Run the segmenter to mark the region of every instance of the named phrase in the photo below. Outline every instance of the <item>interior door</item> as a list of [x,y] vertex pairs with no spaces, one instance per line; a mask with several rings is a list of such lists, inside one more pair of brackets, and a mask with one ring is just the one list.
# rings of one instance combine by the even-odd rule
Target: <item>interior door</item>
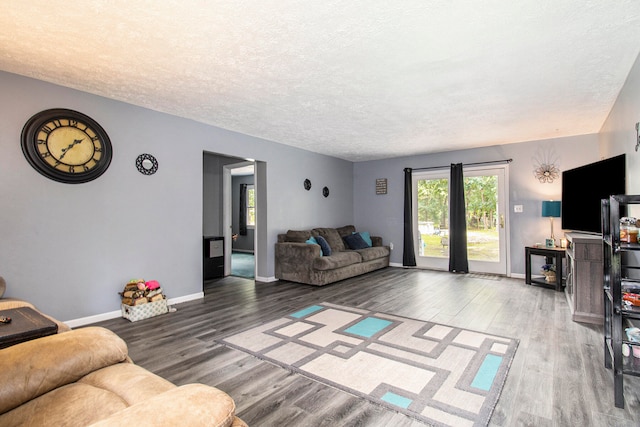
[[[507,203],[507,183],[508,165],[492,166],[464,167],[464,179],[469,267],[469,271],[506,275],[508,260],[508,228],[506,211]],[[444,270],[448,270],[449,262],[449,169],[432,171],[418,172],[413,173],[413,209],[416,263],[418,267]]]

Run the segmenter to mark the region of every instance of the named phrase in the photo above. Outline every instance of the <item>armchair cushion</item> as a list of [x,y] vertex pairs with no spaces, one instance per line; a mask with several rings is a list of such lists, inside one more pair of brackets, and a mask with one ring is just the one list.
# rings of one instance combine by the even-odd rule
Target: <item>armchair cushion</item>
[[73,332],[53,335],[15,345],[2,350],[0,361],[0,370],[3,378],[0,390],[0,414],[8,411],[55,389],[75,382],[91,372],[110,365],[128,360],[126,345],[122,339],[108,330],[97,327],[88,327]]
[[218,426],[223,427],[230,426],[235,422],[239,423],[234,425],[246,425],[234,417],[235,403],[227,394],[215,388],[199,384],[188,384],[168,391],[156,396],[150,401],[138,403],[114,414],[92,425],[93,427],[145,426],[152,427],[164,425],[171,426]]

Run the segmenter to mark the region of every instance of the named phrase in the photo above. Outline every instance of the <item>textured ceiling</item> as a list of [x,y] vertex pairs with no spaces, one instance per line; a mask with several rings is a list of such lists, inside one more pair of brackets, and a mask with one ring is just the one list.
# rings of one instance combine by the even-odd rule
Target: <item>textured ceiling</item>
[[640,50],[640,8],[637,0],[410,0],[322,1],[300,0],[101,0],[18,0],[0,2],[0,69],[297,147],[355,161],[435,152],[599,132]]

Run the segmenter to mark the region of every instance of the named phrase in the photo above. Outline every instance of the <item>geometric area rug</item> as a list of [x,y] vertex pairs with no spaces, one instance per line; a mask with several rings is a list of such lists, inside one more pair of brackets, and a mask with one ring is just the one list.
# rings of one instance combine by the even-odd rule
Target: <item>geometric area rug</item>
[[325,302],[304,308],[278,319],[227,337],[218,341],[225,345],[243,351],[314,380],[368,400],[434,426],[486,426],[497,403],[518,344],[517,340],[434,323],[416,320],[379,312],[338,305]]

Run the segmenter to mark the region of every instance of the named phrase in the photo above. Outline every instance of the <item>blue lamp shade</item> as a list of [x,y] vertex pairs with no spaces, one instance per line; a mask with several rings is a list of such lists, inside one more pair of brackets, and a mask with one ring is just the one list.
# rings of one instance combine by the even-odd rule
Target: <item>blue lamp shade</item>
[[561,217],[561,201],[542,201],[542,217]]

